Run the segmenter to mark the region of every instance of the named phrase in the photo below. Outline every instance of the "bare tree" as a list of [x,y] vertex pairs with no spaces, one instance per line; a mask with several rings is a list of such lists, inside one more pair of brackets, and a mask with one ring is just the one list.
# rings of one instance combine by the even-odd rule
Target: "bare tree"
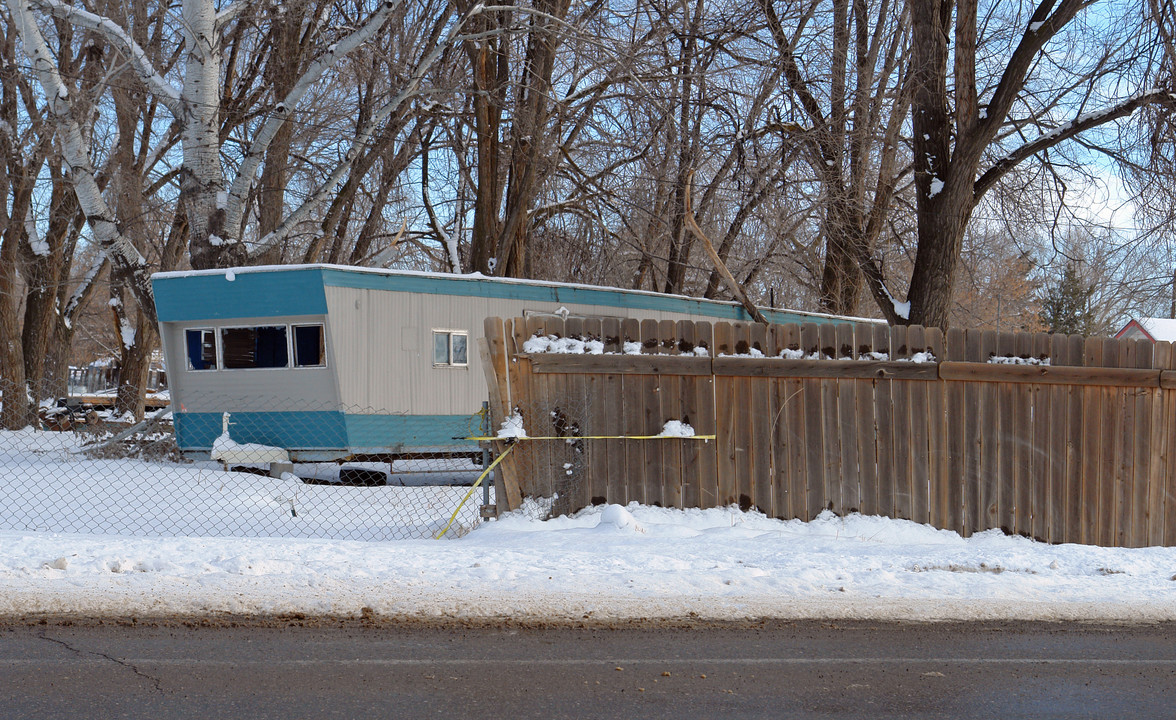
[[[1131,2],[1121,7],[1080,0],[1043,0],[1027,15],[998,5],[986,8],[990,15],[980,19],[977,0],[945,5],[927,0],[910,0],[913,29],[912,54],[912,141],[917,197],[918,245],[908,293],[910,322],[941,327],[947,325],[964,233],[973,210],[987,192],[1013,168],[1068,141],[1080,141],[1096,150],[1114,150],[1115,139],[1096,131],[1150,104],[1172,102],[1172,89],[1154,86],[1156,79],[1147,67],[1156,32]],[[1098,11],[1105,13],[1082,23],[1075,21]],[[1066,62],[1055,61],[1063,53]]]

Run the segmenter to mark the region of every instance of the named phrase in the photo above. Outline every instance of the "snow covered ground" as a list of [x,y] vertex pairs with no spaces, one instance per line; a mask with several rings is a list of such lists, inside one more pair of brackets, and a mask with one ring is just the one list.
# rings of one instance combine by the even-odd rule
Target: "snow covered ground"
[[[878,517],[823,515],[811,522],[779,521],[733,508],[681,511],[630,505],[588,509],[575,516],[541,521],[523,511],[469,530],[470,520],[452,540],[358,540],[440,529],[466,488],[355,488],[304,485],[291,477],[276,479],[193,466],[134,460],[84,461],[69,453],[70,434],[25,433],[0,440],[0,616],[60,615],[121,616],[320,614],[589,621],[694,617],[723,620],[760,618],[857,618],[921,620],[999,618],[1148,622],[1176,619],[1176,548],[1113,549],[1073,545],[1051,546],[991,531],[965,539],[952,532]],[[92,535],[61,531],[70,528],[106,528]],[[411,496],[418,504],[388,514]],[[421,506],[417,492],[437,493]]]
[[574,517],[542,522],[519,515],[484,525],[459,539],[376,542],[251,538],[137,538],[34,532],[0,531],[0,615],[54,614],[140,616],[297,613],[354,616],[367,612],[397,616],[562,620],[700,617],[713,619],[786,618],[857,618],[922,620],[1004,618],[1144,622],[1176,619],[1176,550],[1156,548],[1129,550],[1070,545],[1050,546],[989,531],[968,539],[909,522],[872,517],[823,515],[812,522],[783,522],[732,509],[679,511],[635,506],[590,509]]

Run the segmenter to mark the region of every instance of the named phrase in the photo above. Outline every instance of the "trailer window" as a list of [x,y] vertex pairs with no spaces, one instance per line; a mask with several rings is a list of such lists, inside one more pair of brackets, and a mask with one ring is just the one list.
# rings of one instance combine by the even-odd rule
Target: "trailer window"
[[295,367],[313,367],[325,365],[325,345],[324,326],[320,324],[314,325],[293,325]]
[[468,366],[468,335],[467,331],[447,330],[433,330],[433,339],[434,356],[433,363],[435,367]]
[[215,335],[212,329],[189,329],[185,331],[188,366],[188,370],[217,370],[217,362],[215,340]]
[[259,327],[227,328],[221,329],[221,338],[224,367],[230,369],[265,368],[288,367],[287,331],[285,326],[261,326]]

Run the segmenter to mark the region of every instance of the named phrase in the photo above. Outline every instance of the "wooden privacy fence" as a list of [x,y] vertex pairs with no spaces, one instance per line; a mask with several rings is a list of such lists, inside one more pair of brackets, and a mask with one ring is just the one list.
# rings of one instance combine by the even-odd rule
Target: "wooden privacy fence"
[[[778,518],[810,519],[825,509],[912,519],[967,535],[994,527],[1047,541],[1123,546],[1176,544],[1176,437],[1176,355],[1167,343],[1072,336],[933,329],[862,323],[785,325],[548,318],[487,319],[482,351],[491,389],[492,428],[517,409],[529,435],[585,439],[519,442],[500,477],[499,510],[517,507],[523,496],[561,497],[556,511],[571,511],[590,504],[639,502],[672,507],[713,507],[736,503]],[[599,340],[604,354],[526,353],[523,345],[535,335]],[[667,420],[687,420],[699,435],[715,434],[716,441],[613,439],[659,434]]]

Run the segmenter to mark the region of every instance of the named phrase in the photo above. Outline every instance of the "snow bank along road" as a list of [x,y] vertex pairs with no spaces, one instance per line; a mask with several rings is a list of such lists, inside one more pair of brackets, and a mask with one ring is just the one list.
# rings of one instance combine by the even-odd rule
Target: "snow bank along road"
[[0,531],[0,618],[39,617],[312,616],[478,620],[581,624],[683,618],[725,621],[761,618],[844,618],[923,621],[1013,619],[1155,622],[1176,619],[1176,548],[1114,549],[1072,545],[1047,545],[990,531],[968,538],[909,522],[873,517],[823,515],[811,522],[777,521],[735,509],[671,510],[631,505],[590,509],[575,516],[541,522],[519,515],[488,523],[457,540],[380,542],[265,538],[137,538],[12,531]]

